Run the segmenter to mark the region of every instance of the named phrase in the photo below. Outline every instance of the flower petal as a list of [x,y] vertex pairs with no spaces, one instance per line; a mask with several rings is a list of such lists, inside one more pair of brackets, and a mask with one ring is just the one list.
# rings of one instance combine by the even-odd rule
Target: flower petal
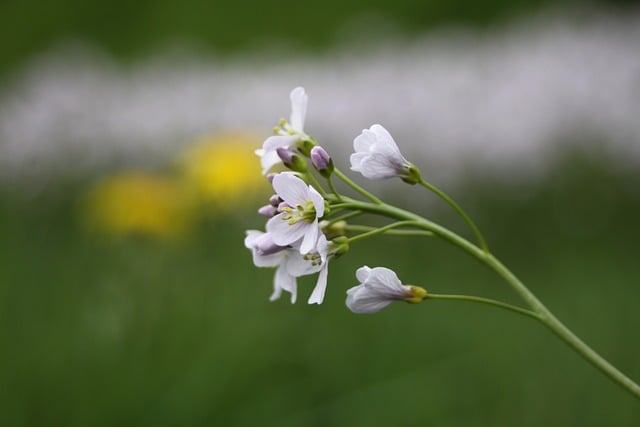
[[347,293],[346,305],[352,312],[360,314],[373,313],[378,311],[388,306],[393,300],[382,298],[374,292],[372,292],[363,285],[359,285],[348,290]]
[[360,283],[364,283],[369,277],[372,269],[367,266],[363,266],[356,271],[356,277]]
[[356,172],[360,172],[363,162],[368,158],[370,154],[367,152],[358,152],[350,155],[351,170],[352,170]]
[[370,130],[375,134],[376,140],[376,144],[378,147],[382,146],[393,151],[398,154],[400,154],[400,151],[395,141],[388,131],[381,124],[375,124],[370,127]]
[[281,265],[276,271],[274,278],[274,289],[279,288],[288,292],[291,294],[291,304],[295,303],[297,296],[297,283],[296,278],[288,274],[285,268]]
[[401,299],[409,292],[408,287],[402,284],[402,283],[393,270],[383,267],[376,267],[370,270],[370,274],[364,285],[369,289],[387,297],[393,297],[397,299]]
[[287,258],[283,265],[284,265],[287,271],[291,276],[298,277],[309,275],[318,272],[322,268],[321,265],[313,265],[312,262],[306,259],[296,250],[289,250]]
[[309,188],[305,182],[294,174],[289,172],[283,172],[274,177],[272,185],[277,194],[289,205],[293,207],[299,204],[304,205],[308,198]]
[[265,151],[274,151],[278,148],[283,147],[287,147],[292,144],[296,142],[300,137],[297,135],[275,135],[267,138],[263,143],[262,149]]
[[262,168],[262,175],[266,175],[272,167],[281,162],[281,160],[276,151],[266,151],[262,150],[263,152],[260,160]]
[[327,285],[328,271],[328,264],[325,264],[324,268],[321,269],[318,278],[316,285],[308,301],[308,304],[321,304],[323,301]]
[[300,248],[300,254],[306,254],[310,252],[315,249],[317,243],[319,230],[318,220],[316,219],[311,225],[307,224],[302,242]]
[[306,114],[308,101],[308,97],[303,87],[296,87],[291,91],[290,96],[291,106],[292,110],[290,118],[290,124],[293,129],[301,133],[304,132],[304,125]]
[[354,140],[353,144],[355,152],[370,152],[376,143],[377,142],[377,138],[375,133],[368,129],[364,129],[361,134],[357,136]]
[[315,209],[317,218],[321,218],[324,214],[325,206],[325,202],[323,198],[317,190],[313,187],[309,185],[308,190],[307,198],[312,201]]
[[267,232],[271,234],[274,242],[280,246],[287,246],[303,238],[309,224],[303,221],[299,221],[294,224],[289,224],[289,222],[282,217],[286,214],[282,213],[275,216],[267,221],[266,226]]

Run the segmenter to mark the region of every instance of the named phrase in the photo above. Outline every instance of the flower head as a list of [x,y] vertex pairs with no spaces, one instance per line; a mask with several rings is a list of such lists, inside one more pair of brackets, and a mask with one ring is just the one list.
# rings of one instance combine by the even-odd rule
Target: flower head
[[400,177],[412,183],[416,183],[419,178],[419,173],[416,167],[406,160],[402,155],[394,140],[386,129],[382,126],[378,124],[374,124],[368,129],[364,129],[361,134],[354,139],[354,148],[355,152],[350,157],[351,169],[370,179],[382,179],[396,177]]
[[277,194],[283,201],[283,207],[279,208],[282,212],[270,219],[266,225],[267,230],[272,236],[275,243],[282,246],[291,245],[300,241],[300,252],[304,254],[309,253],[316,245],[320,231],[318,220],[323,216],[325,207],[323,198],[313,187],[308,185],[294,174],[289,172],[283,172],[273,178],[273,187]]
[[274,277],[273,292],[269,300],[273,301],[279,299],[283,290],[291,293],[291,303],[295,303],[297,296],[297,278],[319,272],[317,283],[308,302],[309,304],[322,302],[326,288],[328,271],[328,243],[323,234],[319,237],[316,251],[302,255],[298,248],[280,247],[274,243],[271,235],[257,230],[248,230],[244,245],[252,251],[254,264],[258,267],[277,267]]
[[291,91],[290,96],[291,106],[292,110],[289,123],[282,119],[280,126],[275,129],[277,134],[266,139],[263,144],[262,148],[254,151],[261,159],[261,163],[263,170],[263,174],[267,174],[269,170],[281,160],[277,152],[277,148],[287,148],[296,142],[309,137],[304,133],[304,123],[306,115],[308,101],[308,97],[303,87],[296,87]]
[[361,284],[351,288],[347,291],[346,305],[353,313],[374,313],[386,307],[394,301],[401,300],[414,303],[418,303],[426,296],[427,292],[422,288],[415,286],[403,285],[397,276],[392,270],[382,267],[371,268],[364,266],[357,270],[356,277]]

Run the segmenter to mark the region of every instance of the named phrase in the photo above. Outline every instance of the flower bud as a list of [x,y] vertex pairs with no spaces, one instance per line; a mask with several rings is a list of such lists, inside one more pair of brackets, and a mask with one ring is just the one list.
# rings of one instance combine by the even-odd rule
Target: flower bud
[[276,150],[278,155],[286,167],[294,171],[303,173],[308,170],[306,161],[294,152],[284,147],[280,147]]
[[332,160],[328,153],[320,146],[316,146],[311,149],[310,155],[312,163],[316,169],[322,176],[326,177],[330,176],[334,169],[334,165]]
[[268,233],[266,233],[256,242],[256,246],[255,248],[257,253],[262,256],[269,255],[279,252],[286,248],[276,244]]
[[277,211],[276,207],[272,205],[265,205],[258,209],[258,213],[268,218],[270,218],[276,215]]
[[278,174],[276,173],[270,173],[266,175],[266,177],[269,183],[272,184],[274,177]]
[[277,207],[283,201],[276,193],[269,198],[269,202],[272,206]]

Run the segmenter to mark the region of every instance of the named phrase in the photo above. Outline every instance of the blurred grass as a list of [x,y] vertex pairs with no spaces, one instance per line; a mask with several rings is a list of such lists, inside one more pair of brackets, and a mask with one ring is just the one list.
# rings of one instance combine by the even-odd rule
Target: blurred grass
[[[242,425],[479,425],[637,425],[640,419],[637,402],[584,362],[548,332],[532,321],[482,306],[431,301],[419,306],[397,304],[373,316],[352,315],[344,306],[344,290],[355,284],[354,271],[359,265],[384,265],[396,269],[405,281],[422,284],[434,292],[469,292],[516,301],[501,282],[478,264],[441,242],[383,237],[358,247],[331,265],[327,299],[321,307],[304,305],[314,279],[301,281],[301,303],[268,302],[272,271],[254,268],[242,243],[244,229],[260,227],[260,219],[249,212],[203,224],[198,232],[180,243],[168,244],[139,239],[104,240],[88,233],[78,223],[77,196],[85,186],[71,183],[27,199],[15,191],[3,190],[0,205],[0,426],[67,425]],[[483,229],[494,251],[576,332],[630,376],[640,378],[637,299],[640,276],[636,244],[640,237],[636,220],[640,202],[637,178],[610,172],[585,158],[564,163],[543,184],[520,195],[517,186],[476,180],[454,193]],[[431,208],[433,217],[457,226],[449,211]]]
[[[444,25],[468,25],[484,27],[549,7],[585,6],[574,0],[485,0],[481,2],[436,0],[423,1],[409,0],[384,1],[372,0],[365,4],[355,0],[328,0],[321,2],[302,2],[287,0],[276,3],[256,1],[240,2],[229,0],[204,1],[200,0],[175,1],[163,0],[128,2],[121,0],[106,2],[67,0],[48,2],[28,0],[5,0],[0,3],[0,14],[4,19],[0,31],[0,77],[32,55],[65,41],[79,41],[92,43],[121,59],[144,55],[168,44],[186,42],[204,49],[224,54],[235,54],[241,51],[266,49],[274,44],[292,47],[299,52],[320,50],[357,34],[382,38],[387,30],[409,35]],[[592,3],[616,4],[635,2],[616,0],[600,0]]]

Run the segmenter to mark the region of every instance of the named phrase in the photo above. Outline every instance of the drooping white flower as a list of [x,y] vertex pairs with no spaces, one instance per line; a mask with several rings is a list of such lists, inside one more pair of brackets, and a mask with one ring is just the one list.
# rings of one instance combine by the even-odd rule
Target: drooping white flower
[[364,266],[357,270],[356,277],[361,284],[347,290],[346,306],[354,313],[374,313],[386,307],[394,301],[401,300],[416,303],[421,301],[426,295],[426,291],[422,288],[415,286],[403,285],[394,271],[384,267],[379,267],[371,268]]
[[289,123],[283,121],[277,131],[277,135],[271,136],[264,141],[262,148],[254,151],[261,159],[262,172],[266,175],[270,169],[281,161],[277,153],[277,148],[287,148],[299,140],[304,138],[308,138],[304,131],[304,123],[306,115],[308,101],[308,97],[303,87],[295,87],[290,94],[291,108],[292,110]]
[[273,284],[273,292],[270,297],[270,301],[274,301],[280,298],[283,290],[291,294],[291,304],[295,303],[297,296],[297,277],[315,272],[317,269],[309,263],[305,261],[299,251],[291,248],[282,247],[276,252],[263,254],[260,246],[269,245],[268,241],[272,240],[270,234],[255,230],[248,230],[244,245],[252,251],[254,264],[258,267],[277,267],[274,277]]
[[368,129],[364,129],[361,134],[354,139],[354,147],[355,153],[350,155],[351,170],[359,172],[368,179],[381,179],[395,177],[409,178],[412,173],[412,168],[417,171],[413,165],[404,158],[394,140],[387,130],[382,126],[378,124],[374,124]]
[[297,296],[297,278],[303,276],[320,272],[316,286],[309,301],[310,304],[314,302],[321,303],[323,298],[327,280],[327,241],[323,234],[318,241],[318,251],[313,253],[302,255],[298,248],[284,247],[278,247],[272,253],[274,247],[271,235],[257,230],[248,230],[244,245],[252,251],[254,264],[258,267],[277,267],[274,277],[272,294],[269,300],[274,301],[280,298],[283,290],[291,293],[291,303],[295,303]]
[[301,240],[300,245],[300,252],[304,254],[308,253],[315,247],[321,232],[319,226],[318,219],[323,216],[325,207],[323,198],[316,190],[294,174],[289,172],[284,172],[275,176],[272,183],[274,189],[286,206],[279,208],[282,212],[270,219],[266,225],[267,232],[270,233],[275,243],[281,246],[291,245]]

